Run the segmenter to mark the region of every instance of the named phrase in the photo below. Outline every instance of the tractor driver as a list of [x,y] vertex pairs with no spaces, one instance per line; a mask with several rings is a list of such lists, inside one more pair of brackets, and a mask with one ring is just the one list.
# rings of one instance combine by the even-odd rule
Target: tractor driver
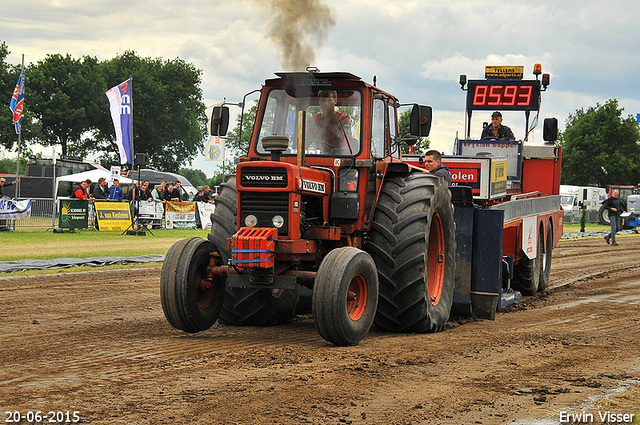
[[501,124],[502,122],[502,114],[497,111],[491,114],[491,125],[484,127],[482,132],[481,139],[513,140],[515,140],[515,136],[510,128]]
[[307,131],[307,145],[311,145],[316,140],[315,149],[320,149],[325,153],[330,153],[332,149],[345,149],[351,152],[351,146],[349,140],[351,133],[351,122],[349,116],[344,113],[334,110],[337,103],[337,92],[334,90],[320,90],[318,94],[321,111],[309,119]]

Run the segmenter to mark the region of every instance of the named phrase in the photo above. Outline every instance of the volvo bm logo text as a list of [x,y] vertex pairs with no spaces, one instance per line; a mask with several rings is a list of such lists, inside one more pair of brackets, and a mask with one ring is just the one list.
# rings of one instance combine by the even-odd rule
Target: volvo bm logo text
[[319,182],[303,180],[303,189],[309,191],[320,193],[325,193],[325,184],[321,182]]
[[284,176],[274,175],[273,176],[267,175],[243,175],[243,179],[247,181],[284,181]]

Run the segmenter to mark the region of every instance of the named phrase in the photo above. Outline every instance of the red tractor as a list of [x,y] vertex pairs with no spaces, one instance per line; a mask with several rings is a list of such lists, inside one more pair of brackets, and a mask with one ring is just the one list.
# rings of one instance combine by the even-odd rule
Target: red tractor
[[[208,239],[193,238],[177,242],[169,251],[164,262],[161,279],[162,306],[169,324],[188,333],[207,329],[217,322],[235,325],[275,325],[290,321],[295,313],[301,286],[312,290],[312,313],[320,336],[337,345],[354,345],[364,338],[374,322],[381,328],[399,332],[435,332],[443,329],[450,315],[454,285],[455,229],[450,191],[441,179],[401,161],[397,98],[349,73],[277,73],[278,78],[267,80],[262,91],[249,153],[221,187]],[[334,98],[335,110],[342,117],[338,132],[322,140],[311,134],[311,126],[321,112],[323,92]],[[428,135],[431,123],[431,107],[413,106],[410,140]],[[225,132],[228,122],[228,110],[216,109],[212,134]]]
[[[395,332],[439,332],[445,327],[455,303],[460,311],[480,317],[493,317],[509,273],[504,274],[502,239],[504,210],[481,210],[473,201],[472,187],[448,187],[443,179],[401,160],[401,145],[429,135],[432,108],[413,104],[410,135],[400,137],[398,123],[399,101],[394,96],[348,73],[283,72],[264,83],[248,154],[237,166],[236,173],[222,183],[208,239],[193,238],[176,242],[166,255],[161,276],[161,299],[166,319],[176,328],[192,334],[210,328],[218,319],[222,324],[260,326],[283,324],[293,319],[299,301],[311,292],[311,308],[316,329],[325,340],[337,345],[355,345],[364,338],[374,323],[380,329]],[[221,107],[215,109],[211,134],[224,135],[228,124],[229,109]],[[541,266],[530,273],[543,274]],[[454,206],[460,225],[454,222]],[[557,208],[562,215],[558,196]]]

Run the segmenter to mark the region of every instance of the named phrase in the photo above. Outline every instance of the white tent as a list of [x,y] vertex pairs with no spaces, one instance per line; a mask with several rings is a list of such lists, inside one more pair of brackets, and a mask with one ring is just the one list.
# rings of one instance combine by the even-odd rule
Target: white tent
[[[111,172],[105,169],[92,169],[94,170],[85,171],[80,173],[62,176],[56,178],[56,189],[55,191],[57,199],[58,188],[60,182],[66,182],[79,183],[88,179],[95,183],[102,177],[108,180],[111,178]],[[121,185],[132,184],[134,180],[122,176],[118,179]]]

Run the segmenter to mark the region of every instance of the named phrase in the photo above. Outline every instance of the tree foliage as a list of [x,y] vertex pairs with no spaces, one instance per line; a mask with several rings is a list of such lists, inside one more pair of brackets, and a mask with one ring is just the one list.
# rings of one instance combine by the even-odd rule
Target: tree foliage
[[636,184],[640,182],[640,133],[638,123],[630,114],[626,119],[622,117],[623,108],[619,108],[617,99],[611,99],[602,105],[598,104],[585,111],[581,108],[569,116],[566,122],[565,130],[561,135],[561,143],[563,147],[561,180],[563,184],[580,185],[590,185],[604,187],[610,184]]
[[185,168],[181,168],[178,173],[186,178],[190,183],[196,187],[208,185],[209,180],[206,175],[203,171],[197,169]]
[[77,145],[81,140],[84,133],[91,130],[95,115],[102,113],[97,100],[103,93],[103,85],[97,59],[89,57],[81,59],[73,59],[69,54],[65,56],[55,54],[49,55],[43,60],[34,65],[29,66],[26,72],[28,76],[28,83],[25,87],[25,97],[29,103],[29,109],[33,114],[34,119],[38,122],[37,131],[34,135],[42,145],[61,145],[63,155],[80,153]]
[[[148,153],[150,160],[148,166],[170,172],[177,172],[203,151],[206,133],[206,118],[201,86],[201,71],[181,59],[143,58],[131,50],[112,59],[100,62],[95,58],[86,56],[76,60],[69,55],[54,54],[26,68],[25,101],[22,140],[46,145],[61,144],[63,154],[83,156],[97,155],[104,166],[120,163],[106,90],[132,77],[133,102],[133,143],[135,153]],[[9,50],[4,42],[0,42],[0,94],[4,93],[7,103],[19,76],[20,68],[6,63]],[[0,114],[0,143],[8,149],[12,148],[17,140],[8,109],[6,113]]]
[[89,151],[97,145],[103,153],[103,162],[111,163],[116,162],[115,134],[108,107],[108,100],[103,92],[131,77],[132,81],[133,115],[133,142],[135,152],[149,154],[151,167],[170,172],[176,172],[203,151],[206,134],[206,122],[205,107],[202,96],[200,70],[180,59],[170,60],[141,58],[130,50],[102,64],[105,83],[101,99],[103,112],[95,124],[95,134],[84,144],[84,150]]

